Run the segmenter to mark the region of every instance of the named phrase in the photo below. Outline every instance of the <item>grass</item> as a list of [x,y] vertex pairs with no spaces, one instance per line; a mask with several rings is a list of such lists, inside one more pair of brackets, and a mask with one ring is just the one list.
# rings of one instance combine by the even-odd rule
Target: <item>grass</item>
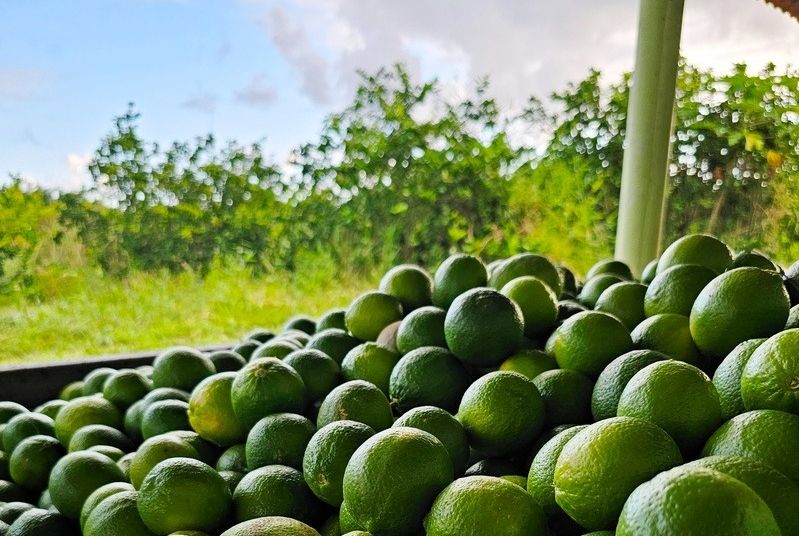
[[316,316],[333,307],[346,306],[356,294],[374,286],[376,278],[367,276],[345,276],[329,273],[301,274],[280,274],[254,278],[245,269],[226,269],[216,268],[204,278],[191,272],[176,274],[134,274],[123,280],[108,278],[95,274],[84,274],[64,287],[70,290],[39,303],[21,300],[0,305],[0,364],[40,361],[62,358],[75,358],[133,351],[157,349],[180,344],[198,346],[235,341],[254,327],[279,328],[290,316],[300,313]]

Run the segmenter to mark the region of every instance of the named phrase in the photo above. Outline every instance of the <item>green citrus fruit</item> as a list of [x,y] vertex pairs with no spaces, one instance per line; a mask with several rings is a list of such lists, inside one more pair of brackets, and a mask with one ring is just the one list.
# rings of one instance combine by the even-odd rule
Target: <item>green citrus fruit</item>
[[251,429],[247,437],[245,450],[248,470],[252,470],[269,465],[283,465],[301,470],[304,451],[315,432],[316,428],[312,422],[303,416],[289,413],[278,413],[263,418]]
[[27,438],[36,435],[41,435],[54,436],[54,422],[51,418],[39,413],[31,412],[27,412],[12,417],[5,425],[2,431],[2,439],[3,449],[8,453],[12,453],[18,444]]
[[295,330],[299,330],[311,335],[315,334],[316,328],[316,322],[310,317],[303,315],[295,315],[287,320],[283,327],[283,331]]
[[432,298],[433,304],[446,310],[457,296],[473,288],[486,286],[488,277],[485,265],[480,259],[474,256],[460,253],[452,255],[439,265],[434,275]]
[[593,388],[591,406],[593,417],[597,421],[617,416],[617,410],[619,399],[625,387],[631,378],[640,370],[653,363],[668,359],[666,355],[650,350],[633,350],[622,355],[612,361],[600,374]]
[[439,494],[424,521],[425,533],[429,536],[482,536],[490,534],[497,536],[544,536],[548,534],[546,519],[541,508],[523,488],[499,478],[484,476],[472,476],[456,480]]
[[345,316],[346,311],[342,308],[335,308],[337,309],[332,309],[323,314],[317,321],[317,334],[325,330],[333,328],[344,330],[346,331]]
[[754,352],[767,339],[762,338],[748,340],[740,343],[726,356],[716,370],[713,376],[713,382],[719,394],[722,412],[722,416],[725,421],[746,411],[741,392],[741,377],[747,362]]
[[534,457],[527,478],[527,490],[536,502],[548,516],[563,515],[561,508],[557,505],[555,491],[554,478],[557,459],[568,441],[581,430],[587,427],[587,425],[578,425],[566,429],[557,434],[544,444]]
[[657,424],[672,437],[686,456],[694,454],[722,423],[721,411],[718,394],[710,379],[698,368],[683,362],[672,360],[654,362],[643,368],[632,377],[625,387],[619,400],[617,412],[619,416],[636,417]]
[[364,341],[375,341],[384,327],[392,323],[401,320],[403,315],[402,305],[399,299],[394,296],[383,292],[372,291],[360,295],[350,304],[345,316],[345,322],[348,330],[355,337]]
[[141,430],[143,438],[146,439],[173,431],[191,429],[188,416],[189,407],[187,403],[179,400],[162,400],[150,404],[144,411],[142,415]]
[[623,278],[613,274],[600,274],[586,281],[576,299],[583,305],[589,308],[595,308],[599,298],[604,291],[613,285],[625,281]]
[[653,281],[655,276],[656,276],[657,270],[658,259],[654,259],[648,263],[644,268],[641,278],[641,282],[648,285]]
[[309,350],[318,350],[324,353],[332,359],[339,365],[348,352],[362,342],[347,333],[344,329],[334,328],[329,328],[325,330],[317,332],[309,341],[305,348]]
[[[213,468],[197,460],[189,458],[172,458],[157,464],[147,475],[139,488],[138,509],[141,518],[150,530],[160,535],[166,535],[179,530],[194,530],[210,532],[221,525],[231,506],[231,495],[226,482]],[[197,501],[201,497],[201,506]],[[91,524],[91,515],[87,523]]]
[[467,364],[482,367],[496,366],[521,347],[524,327],[521,311],[515,303],[499,292],[484,288],[476,288],[458,296],[451,305],[445,318],[445,336],[448,347],[452,353]]
[[60,410],[65,406],[67,402],[63,400],[55,399],[44,403],[36,407],[33,411],[44,414],[52,419],[55,419]]
[[365,424],[353,421],[342,420],[328,424],[315,433],[308,444],[304,454],[302,468],[305,480],[312,492],[321,500],[333,506],[340,506],[343,500],[343,479],[346,466],[355,451],[368,439],[374,435],[374,430]]
[[737,268],[724,273],[713,280],[701,291],[694,303],[690,315],[690,330],[697,347],[706,355],[719,359],[728,354],[736,345],[745,340],[770,336],[783,329],[787,320],[789,309],[789,298],[781,278],[778,274],[756,268]]
[[683,264],[694,264],[708,267],[718,274],[723,272],[729,268],[732,262],[732,253],[728,246],[713,236],[701,234],[690,234],[682,237],[668,246],[659,259],[657,269],[658,275],[673,266]]
[[764,254],[755,250],[747,250],[736,253],[731,266],[735,268],[740,267],[756,267],[765,270],[780,272],[780,268]]
[[383,277],[380,282],[379,288],[381,292],[394,296],[400,300],[403,310],[406,314],[418,308],[432,303],[432,280],[425,270],[418,266],[405,264],[396,266],[389,270]]
[[522,350],[507,358],[499,367],[499,370],[517,372],[523,374],[531,380],[546,370],[557,369],[557,364],[553,357],[540,350]]
[[402,413],[415,407],[428,405],[439,407],[451,412],[456,411],[461,399],[470,382],[469,374],[459,360],[443,347],[421,347],[410,352],[401,358],[392,370],[389,383],[389,393],[392,406]]
[[57,462],[50,473],[48,486],[53,504],[64,515],[72,519],[78,520],[85,500],[98,488],[111,482],[124,481],[124,476],[120,468],[109,458],[101,454],[87,451],[81,451],[68,454]]
[[704,287],[718,275],[715,271],[705,266],[700,265],[680,264],[671,267],[658,274],[651,282],[646,290],[644,301],[644,310],[647,316],[653,316],[659,314],[669,313],[689,316],[693,303]]
[[502,456],[523,451],[529,447],[543,428],[545,417],[544,403],[533,381],[518,373],[502,371],[496,371],[481,377],[466,390],[459,407],[457,417],[466,430],[470,445],[479,452],[487,456]]
[[381,432],[367,440],[356,450],[346,467],[343,481],[344,499],[350,514],[357,523],[372,533],[389,535],[411,534],[421,529],[422,520],[436,496],[453,480],[453,469],[450,455],[440,441],[431,434],[415,428],[399,427]]
[[155,387],[169,387],[187,391],[191,391],[200,381],[216,372],[213,363],[204,355],[193,348],[183,347],[175,347],[160,354],[153,362],[153,383]]
[[433,435],[444,445],[450,455],[453,465],[454,475],[461,475],[465,471],[469,456],[469,447],[467,435],[463,427],[451,414],[440,408],[432,406],[420,406],[407,412],[396,420],[393,427],[408,427],[420,429]]
[[106,425],[97,424],[95,425],[87,425],[77,430],[73,435],[68,446],[68,451],[73,452],[88,449],[95,446],[108,446],[115,447],[124,451],[131,450],[133,445],[130,439],[123,433],[116,429]]
[[629,331],[618,319],[608,314],[594,311],[585,311],[570,317],[559,326],[548,339],[546,345],[547,352],[554,357],[561,368],[577,370],[591,377],[596,377],[612,360],[631,349],[632,341]]
[[235,519],[240,522],[270,516],[283,516],[313,524],[320,517],[321,511],[320,505],[304,480],[301,471],[281,465],[269,465],[247,473],[237,486],[233,495]]
[[117,408],[110,402],[98,396],[89,396],[87,397],[80,397],[72,400],[61,410],[56,418],[54,427],[56,436],[64,446],[68,446],[73,434],[81,427],[93,424],[102,424],[119,429],[122,424],[122,416]]
[[523,276],[512,280],[502,287],[501,292],[518,305],[522,313],[525,337],[533,338],[550,333],[556,323],[558,311],[557,297],[545,282],[533,276]]
[[396,343],[397,349],[402,355],[421,347],[430,346],[446,347],[446,343],[444,331],[444,325],[446,313],[443,309],[431,306],[425,306],[414,310],[401,321],[397,332]]
[[250,357],[250,361],[260,358],[271,358],[282,359],[291,353],[302,348],[302,345],[292,339],[281,337],[277,337],[257,347]]
[[219,457],[215,466],[216,470],[220,472],[227,471],[233,471],[241,473],[245,473],[247,471],[246,460],[246,453],[245,444],[237,444],[226,449]]
[[628,496],[636,487],[663,471],[683,462],[677,444],[661,428],[644,420],[628,417],[614,417],[591,425],[577,433],[564,447],[557,459],[554,478],[556,502],[575,521],[589,530],[596,530],[613,528]]
[[68,401],[78,397],[83,396],[84,381],[76,381],[68,384],[61,390],[59,394],[59,398]]
[[595,305],[596,310],[611,314],[620,320],[629,330],[633,330],[645,317],[644,308],[644,298],[648,288],[640,283],[625,281],[611,285],[600,294]]
[[302,522],[290,518],[278,516],[269,516],[247,521],[236,525],[225,531],[221,536],[320,536],[316,530]]
[[134,487],[138,489],[145,478],[153,468],[161,462],[173,458],[192,458],[199,459],[200,455],[195,448],[186,441],[170,434],[166,434],[148,439],[138,449],[130,461],[129,474],[130,480]]
[[793,329],[775,334],[757,347],[744,367],[741,379],[741,393],[744,405],[747,410],[766,409],[774,409],[799,414],[799,329]]
[[84,536],[100,536],[112,534],[116,536],[154,536],[142,520],[137,507],[137,500],[139,496],[136,492],[131,490],[113,494],[98,504],[87,518],[83,530]]
[[590,378],[583,374],[574,370],[564,369],[544,371],[532,380],[539,392],[544,403],[545,413],[545,425],[550,427],[562,424],[579,424],[592,422],[591,405],[591,398],[594,385]]
[[547,284],[556,296],[560,296],[562,289],[562,284],[558,270],[546,257],[530,253],[523,253],[512,256],[500,263],[491,273],[489,279],[489,284],[492,288],[500,289],[512,280],[522,276],[535,276]]
[[239,420],[246,428],[250,428],[263,417],[277,412],[303,413],[307,404],[307,390],[300,375],[293,369],[276,358],[260,358],[252,361],[237,373],[231,388],[231,397],[233,409]]
[[65,516],[60,513],[37,508],[33,508],[25,512],[16,519],[9,527],[4,536],[34,536],[38,535],[57,536],[75,536],[75,528],[73,522]]
[[247,361],[241,354],[231,350],[221,350],[212,353],[208,356],[214,366],[214,368],[217,373],[228,372],[235,372],[244,367]]
[[122,410],[123,410],[145,396],[152,389],[152,382],[140,372],[132,369],[123,369],[109,376],[104,385],[102,393],[105,398],[113,403]]
[[799,416],[776,410],[754,410],[736,416],[725,423],[710,437],[705,446],[702,455],[707,456],[721,455],[740,456],[757,460],[781,472],[795,483],[799,484]]
[[309,400],[314,401],[322,400],[332,389],[340,383],[341,370],[338,363],[322,351],[306,348],[291,353],[283,359],[284,363],[294,369],[301,377],[306,387]]
[[9,460],[9,469],[10,475],[17,484],[29,489],[42,490],[47,487],[50,472],[59,459],[65,454],[64,448],[57,439],[44,435],[35,435],[25,439],[16,446]]
[[374,342],[367,342],[352,349],[345,357],[341,364],[341,372],[346,381],[359,380],[367,381],[377,386],[387,395],[389,391],[389,380],[393,369],[400,358],[399,354]]
[[85,501],[81,511],[79,523],[83,530],[90,514],[96,507],[106,499],[118,493],[135,491],[132,485],[126,482],[114,482],[104,485],[96,489]]
[[389,401],[385,394],[378,388],[369,382],[358,380],[343,383],[331,391],[323,401],[318,412],[317,425],[318,430],[331,422],[343,420],[351,420],[364,423],[376,431],[384,430],[392,425],[393,418]]
[[228,446],[239,442],[244,438],[246,431],[233,410],[230,393],[233,382],[236,376],[236,372],[222,372],[204,379],[193,391],[188,405],[188,418],[191,426],[202,438],[222,446]]
[[769,508],[758,495],[747,486],[734,478],[712,469],[679,467],[662,473],[634,490],[625,504],[616,531],[617,536],[652,536],[664,534],[678,534],[682,536],[702,536],[710,534],[765,536],[779,536],[781,532]]
[[689,319],[682,315],[667,313],[653,316],[648,318],[639,324],[631,333],[634,346],[639,349],[646,349],[662,353],[674,359],[696,364],[700,362],[700,353],[692,337]]
[[100,367],[89,372],[84,378],[82,392],[83,396],[88,396],[96,394],[102,394],[105,383],[109,377],[116,373],[116,370],[108,367]]

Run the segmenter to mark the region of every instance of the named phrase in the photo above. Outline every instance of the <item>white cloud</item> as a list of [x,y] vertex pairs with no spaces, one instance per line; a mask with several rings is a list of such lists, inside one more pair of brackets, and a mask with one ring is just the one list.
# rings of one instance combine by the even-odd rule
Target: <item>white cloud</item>
[[273,104],[277,96],[275,89],[268,83],[264,75],[259,75],[252,78],[248,85],[236,94],[235,100],[240,103],[256,107],[267,107]]
[[[520,0],[407,0],[400,2],[385,0],[264,0],[254,3],[267,9],[267,31],[280,52],[300,76],[302,90],[317,102],[346,101],[357,82],[356,69],[370,71],[400,61],[407,64],[413,75],[436,76],[462,84],[489,75],[495,95],[507,106],[521,106],[530,94],[544,96],[585,75],[590,67],[600,68],[610,80],[632,69],[637,28],[638,0],[563,0],[559,2]],[[707,0],[686,3],[682,53],[694,64],[725,70],[738,60],[759,66],[771,60],[783,66],[799,58],[799,32],[795,21],[760,2],[749,0]]]
[[91,161],[93,157],[93,153],[73,153],[67,153],[66,162],[68,171],[67,178],[56,185],[61,191],[72,191],[79,190],[88,185],[90,178],[88,170],[88,165]]
[[216,109],[218,100],[216,96],[208,93],[202,93],[191,96],[182,103],[183,107],[205,113],[213,113]]

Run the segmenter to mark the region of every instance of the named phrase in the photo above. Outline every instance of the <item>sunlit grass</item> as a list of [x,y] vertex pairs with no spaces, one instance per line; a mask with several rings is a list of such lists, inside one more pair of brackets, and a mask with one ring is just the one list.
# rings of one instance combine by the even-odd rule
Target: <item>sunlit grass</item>
[[256,326],[278,328],[292,315],[300,313],[316,316],[333,307],[345,306],[358,292],[374,286],[375,276],[348,276],[333,273],[287,274],[252,277],[247,270],[217,268],[205,277],[189,272],[178,274],[134,274],[122,280],[93,275],[83,275],[79,284],[73,284],[66,295],[52,297],[42,303],[21,301],[0,306],[0,362],[6,364],[68,357],[72,358],[160,348],[178,344],[200,346],[238,340],[246,332]]

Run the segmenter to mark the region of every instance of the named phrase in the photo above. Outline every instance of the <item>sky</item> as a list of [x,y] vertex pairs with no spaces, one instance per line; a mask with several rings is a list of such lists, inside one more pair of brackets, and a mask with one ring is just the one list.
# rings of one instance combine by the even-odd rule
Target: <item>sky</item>
[[[326,115],[346,105],[357,83],[357,72],[403,61],[417,78],[439,77],[449,91],[463,92],[482,76],[490,77],[493,93],[508,110],[522,105],[530,94],[544,96],[585,75],[591,67],[600,68],[610,80],[633,67],[639,0],[400,0],[0,0],[0,183],[14,173],[47,188],[75,191],[89,182],[86,166],[94,149],[130,101],[141,114],[141,133],[146,139],[166,143],[212,133],[222,140],[259,141],[280,162],[295,145],[315,139]],[[758,68],[771,60],[780,66],[799,65],[799,23],[760,0],[686,0],[682,53],[690,62],[722,72],[740,60]]]

